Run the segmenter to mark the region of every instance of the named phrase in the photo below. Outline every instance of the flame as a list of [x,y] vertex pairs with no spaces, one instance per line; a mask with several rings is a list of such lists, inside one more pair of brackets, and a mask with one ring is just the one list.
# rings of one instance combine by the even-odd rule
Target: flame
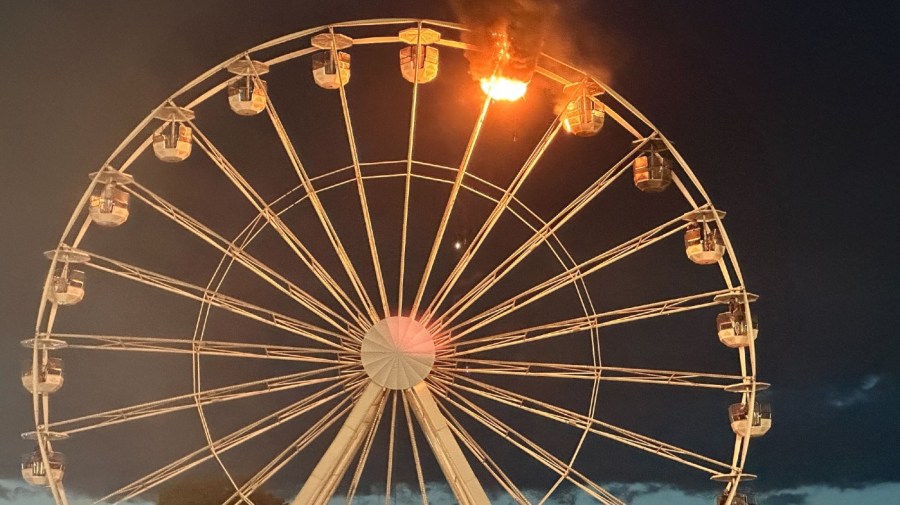
[[489,78],[484,78],[480,80],[480,84],[483,91],[493,99],[498,100],[514,101],[523,97],[527,89],[528,83],[521,81],[511,79],[501,76],[492,76]]

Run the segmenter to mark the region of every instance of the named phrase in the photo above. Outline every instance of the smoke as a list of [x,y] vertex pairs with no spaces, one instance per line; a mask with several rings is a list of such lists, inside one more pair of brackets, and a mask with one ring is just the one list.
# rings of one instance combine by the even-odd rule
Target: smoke
[[611,68],[628,58],[628,52],[615,33],[599,29],[597,23],[597,5],[586,0],[570,0],[564,3],[557,0],[449,0],[459,20],[471,31],[462,33],[462,41],[476,46],[476,50],[467,50],[465,54],[470,64],[469,72],[473,79],[480,80],[491,75],[497,65],[498,53],[502,47],[510,57],[501,66],[499,73],[504,77],[531,83],[529,87],[546,95],[557,106],[557,111],[571,99],[571,93],[564,93],[562,86],[545,79],[531,80],[541,52],[580,69],[585,75],[581,76],[546,59],[539,63],[577,83],[590,76],[608,84],[612,76]]
[[556,3],[550,0],[452,0],[451,3],[458,17],[472,31],[463,33],[463,41],[475,46],[477,50],[467,50],[465,54],[470,63],[470,74],[476,81],[490,76],[498,64],[498,58],[502,58],[499,71],[504,77],[525,82],[530,82],[548,30],[558,9]]

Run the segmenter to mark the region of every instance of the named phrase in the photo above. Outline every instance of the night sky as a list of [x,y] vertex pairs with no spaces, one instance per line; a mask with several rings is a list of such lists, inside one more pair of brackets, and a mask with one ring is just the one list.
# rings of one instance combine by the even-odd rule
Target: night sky
[[[896,315],[900,168],[895,151],[900,73],[899,5],[825,2],[627,2],[574,2],[559,13],[577,63],[594,68],[674,142],[718,207],[728,210],[727,227],[750,291],[762,295],[755,307],[761,329],[757,347],[760,379],[774,384],[765,396],[775,411],[773,431],[751,445],[748,470],[761,476],[751,487],[773,505],[900,502],[900,444],[896,420],[900,414],[900,349],[895,340]],[[18,342],[31,335],[47,263],[40,253],[53,248],[92,173],[130,130],[162,99],[207,68],[247,48],[280,35],[334,21],[400,16],[455,20],[452,8],[438,2],[248,2],[159,0],[154,2],[19,2],[5,6],[0,26],[0,55],[5,71],[0,98],[0,183],[4,218],[0,306],[3,335],[0,425],[0,503],[49,503],[50,497],[22,489],[18,456],[31,448],[18,435],[32,429],[30,399],[19,383],[19,362],[28,356]],[[152,377],[162,362],[73,353],[71,374],[55,402],[82,413],[101,394],[125,403],[190,383],[189,365],[183,377]],[[80,497],[126,482],[134,460],[164,460],[164,452],[136,428],[72,443],[76,454],[91,454],[91,468],[74,471],[66,489]],[[633,503],[712,503],[717,487],[656,459],[626,459],[610,478]],[[146,265],[204,282],[218,258],[194,239],[146,218],[143,236],[109,236],[111,251],[145,250]],[[145,290],[122,297],[107,295],[108,329],[149,335],[192,330],[197,307],[152,306],[153,294]],[[630,414],[613,413],[634,422],[655,403],[664,415],[700,423],[689,433],[671,434],[689,445],[727,432],[726,401],[713,418],[699,418],[684,404],[692,395],[659,388],[646,395],[610,392]],[[537,90],[532,100],[499,107],[489,127],[502,152],[516,159],[528,156],[522,145],[509,143],[509,130],[530,148],[550,118]],[[624,228],[629,206],[613,202],[594,209],[570,235],[577,257],[601,250],[595,244],[631,236]],[[453,164],[479,104],[473,82],[460,80],[474,89],[459,92],[430,110],[446,119],[431,132],[463,132],[462,138],[435,147],[434,156]],[[650,261],[632,282],[628,270],[613,270],[607,280],[616,289],[599,297],[607,308],[647,299],[668,263]],[[372,105],[360,111],[361,151],[372,159],[406,157],[383,147],[372,133],[408,121],[408,110]],[[190,174],[177,186],[173,168],[154,180],[187,209],[202,183],[204,197],[228,190],[228,183]],[[597,168],[581,162],[568,178],[536,174],[561,204],[598,176]],[[349,161],[343,137],[332,149],[321,131],[306,138],[311,166],[342,166]],[[612,342],[610,353],[659,361],[668,352],[649,338],[635,338],[629,349]],[[365,92],[404,97],[409,93],[384,82],[365,91],[362,70],[347,92],[361,104]],[[468,234],[490,208],[472,203],[451,226],[451,233]],[[280,86],[282,116],[313,116],[323,104],[306,109]],[[103,308],[87,304],[85,314],[66,321],[85,331],[97,328]],[[196,208],[199,214],[214,220],[231,209],[225,200]],[[247,208],[233,222],[219,221],[232,236],[252,216]],[[268,198],[290,189],[262,176],[259,181]],[[213,381],[257,377],[255,369],[212,375]],[[270,141],[249,135],[230,139],[247,150]],[[691,333],[670,324],[653,327],[673,339]],[[282,82],[309,78],[306,60]],[[545,485],[540,477],[529,483],[527,466],[518,475],[524,487]],[[279,447],[275,438],[260,443],[260,458]],[[237,292],[256,289],[238,274],[232,286]],[[326,126],[343,135],[341,116],[334,114]],[[284,158],[254,160],[290,171]],[[314,123],[297,121],[293,132],[306,135]],[[150,422],[147,432],[182,440]],[[203,107],[224,110],[224,97],[215,97]],[[190,410],[177,421],[193,427],[197,415]],[[492,169],[489,157],[474,162],[474,171]],[[637,211],[631,224],[659,222]],[[697,354],[682,361],[702,363],[713,355]],[[115,442],[142,437],[131,450]],[[227,139],[225,123],[208,127]],[[287,258],[273,252],[267,259],[277,264]],[[282,481],[276,491],[296,489]],[[153,164],[146,154],[137,167]],[[315,89],[308,81],[296,91]]]

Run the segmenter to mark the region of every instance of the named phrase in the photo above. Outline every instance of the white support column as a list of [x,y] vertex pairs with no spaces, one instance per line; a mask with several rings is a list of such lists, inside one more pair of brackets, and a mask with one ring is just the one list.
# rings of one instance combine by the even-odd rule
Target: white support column
[[366,387],[333,441],[312,472],[299,493],[290,504],[295,505],[326,505],[339,484],[360,447],[377,414],[378,408],[386,390],[371,380]]
[[[426,383],[421,382],[412,388],[403,391],[406,396],[434,453],[447,481],[460,505],[490,505],[490,501],[461,450],[446,420],[441,413]],[[294,505],[299,505],[295,500]]]

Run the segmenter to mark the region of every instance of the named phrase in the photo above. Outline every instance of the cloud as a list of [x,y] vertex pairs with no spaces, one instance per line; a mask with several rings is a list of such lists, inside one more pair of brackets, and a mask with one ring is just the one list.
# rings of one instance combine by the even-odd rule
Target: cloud
[[803,493],[793,492],[779,492],[767,494],[766,505],[803,505],[807,503],[807,495]]
[[900,482],[885,482],[857,488],[846,488],[822,486],[805,486],[787,490],[775,491],[760,495],[761,502],[770,505],[802,505],[806,504],[825,505],[844,505],[850,503],[857,505],[881,505],[891,503],[896,503],[900,494]]
[[871,374],[864,377],[856,386],[851,389],[832,393],[827,401],[830,406],[839,409],[847,408],[861,403],[865,403],[872,400],[877,386],[884,380],[881,375]]
[[[50,492],[48,488],[30,486],[23,481],[12,479],[0,479],[0,505],[45,505],[52,504],[53,500]],[[68,500],[70,505],[88,505],[94,503],[96,499],[74,493],[68,493]],[[152,502],[140,501],[130,502],[130,505],[152,505]]]
[[[806,486],[757,494],[760,503],[768,505],[843,505],[849,503],[856,505],[883,505],[887,503],[895,503],[900,495],[900,482],[886,482],[853,489],[827,486]],[[604,486],[630,505],[709,505],[715,503],[715,492],[698,493],[684,490],[660,483],[614,483]],[[557,492],[545,505],[583,505],[596,504],[595,500],[579,490]],[[428,483],[429,504],[438,505],[450,505],[456,503],[448,486],[442,483]],[[395,489],[393,505],[419,505],[421,500],[417,489],[402,485]],[[372,489],[368,495],[358,495],[353,502],[363,505],[380,505],[384,503],[383,490]],[[515,502],[508,497],[491,496],[492,505],[511,505]],[[531,490],[522,490],[534,504],[540,499],[541,494]],[[328,505],[345,504],[345,497],[332,498]]]
[[[835,486],[803,486],[757,494],[760,503],[768,505],[843,505],[850,503],[857,505],[883,505],[896,502],[900,494],[900,482],[884,482],[857,488],[843,488]],[[630,505],[709,505],[715,503],[715,492],[698,493],[659,483],[612,483],[604,486]],[[24,482],[11,479],[0,479],[0,505],[46,505],[53,502],[47,489],[27,486]],[[579,490],[559,490],[545,505],[595,505],[596,501]],[[448,486],[444,483],[428,483],[426,487],[430,505],[452,505],[456,502]],[[393,505],[419,505],[421,501],[417,486],[401,484],[394,488]],[[373,487],[356,496],[354,503],[361,505],[382,505],[384,501],[383,488]],[[69,495],[70,505],[86,505],[95,501],[80,495]],[[491,496],[492,505],[514,505],[514,501],[507,496]],[[536,504],[543,495],[533,490],[523,490],[529,500]],[[334,496],[328,505],[344,504],[346,499],[342,496]],[[131,505],[153,505],[149,502],[131,502]]]

